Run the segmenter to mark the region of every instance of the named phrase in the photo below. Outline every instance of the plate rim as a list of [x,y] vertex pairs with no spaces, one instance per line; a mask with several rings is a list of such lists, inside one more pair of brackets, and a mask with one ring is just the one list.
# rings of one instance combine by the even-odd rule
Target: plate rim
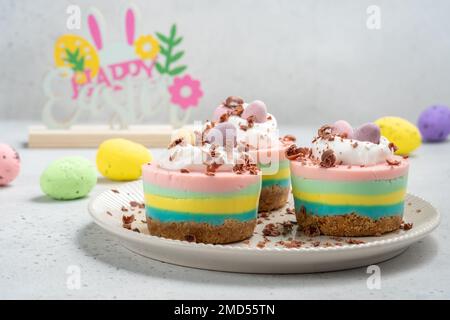
[[[441,222],[441,215],[437,208],[429,202],[421,197],[411,193],[407,192],[407,195],[411,196],[429,205],[436,215],[432,220],[428,221],[418,229],[409,231],[406,233],[390,239],[381,239],[356,245],[346,246],[289,248],[281,247],[263,247],[265,248],[231,246],[228,244],[217,244],[195,243],[182,240],[177,240],[139,233],[109,225],[98,218],[94,207],[97,201],[99,201],[100,197],[114,189],[119,191],[125,187],[142,183],[141,180],[138,180],[114,186],[102,191],[91,198],[88,203],[88,211],[94,222],[105,230],[121,238],[127,238],[134,241],[145,242],[147,245],[149,240],[153,244],[157,243],[179,247],[187,247],[193,250],[211,249],[225,251],[247,251],[260,254],[275,253],[316,253],[349,251],[350,250],[360,250],[407,242],[412,239],[421,239],[437,228]],[[363,237],[345,237],[348,238],[365,238]]]

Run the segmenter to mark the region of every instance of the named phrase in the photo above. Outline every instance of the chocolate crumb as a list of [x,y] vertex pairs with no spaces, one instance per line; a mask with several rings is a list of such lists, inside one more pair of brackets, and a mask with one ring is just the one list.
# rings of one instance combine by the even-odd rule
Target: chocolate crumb
[[390,142],[388,146],[389,148],[392,152],[396,152],[398,149],[398,148],[394,143]]
[[336,156],[334,155],[334,151],[330,149],[331,150],[328,150],[324,151],[321,157],[321,159],[320,166],[324,168],[329,168],[334,166],[336,162]]
[[365,241],[351,238],[347,239],[344,241],[348,244],[361,244],[365,243]]
[[119,191],[115,189],[111,189],[112,192],[115,193],[119,194],[120,192]]
[[114,216],[113,215],[110,211],[106,211],[106,214],[110,216]]
[[234,108],[243,105],[244,101],[241,97],[235,96],[228,96],[223,104],[225,107]]
[[196,242],[196,238],[195,235],[194,235],[189,234],[185,236],[185,240],[189,242]]
[[261,249],[265,247],[266,246],[266,242],[264,241],[259,241],[256,246]]
[[135,201],[130,201],[129,203],[131,207],[138,207],[139,205],[139,203]]
[[124,206],[122,206],[121,209],[122,212],[128,212],[129,211],[128,208],[127,208]]
[[134,232],[140,233],[140,230],[137,228],[132,229],[133,233]]
[[399,227],[405,231],[409,231],[408,230],[412,229],[413,225],[413,223],[404,223]]
[[310,225],[307,227],[303,229],[305,230],[303,230],[306,236],[311,237],[319,236],[320,234],[320,230],[318,226],[316,225]]
[[173,141],[168,145],[168,149],[170,149],[176,146],[177,145],[181,144],[184,140],[184,139],[185,138],[182,137],[178,138]]
[[399,160],[393,159],[386,159],[386,161],[389,165],[393,166],[397,166],[400,165],[401,162]]
[[190,173],[190,171],[188,169],[184,168],[180,169],[180,172],[183,173]]
[[280,235],[280,231],[278,229],[275,224],[271,223],[268,223],[264,228],[262,232],[264,236],[270,236],[275,237]]

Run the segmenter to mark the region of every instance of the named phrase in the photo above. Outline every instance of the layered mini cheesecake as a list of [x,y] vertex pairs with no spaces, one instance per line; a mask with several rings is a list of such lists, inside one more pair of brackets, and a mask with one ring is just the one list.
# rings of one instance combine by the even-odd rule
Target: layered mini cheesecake
[[[236,131],[234,127],[223,124],[214,127],[206,126],[200,134],[186,134],[175,139],[159,162],[145,165],[143,169],[143,177],[147,222],[150,234],[173,239],[215,244],[233,242],[243,240],[252,236],[256,224],[258,201],[261,189],[261,172],[253,162],[249,154],[244,151],[244,147],[238,145],[236,141]],[[226,141],[231,141],[231,145],[227,145]]]
[[290,161],[291,177],[297,221],[300,229],[311,235],[348,236],[370,236],[379,235],[399,229],[402,222],[409,164],[407,159],[394,155],[395,146],[380,134],[378,127],[373,124],[367,124],[354,131],[346,121],[339,121],[331,126],[323,126],[314,139],[311,147],[302,148],[292,145],[286,153]]
[[262,171],[262,188],[259,203],[259,211],[268,211],[277,209],[282,207],[286,204],[290,189],[290,175],[289,162],[285,156],[285,151],[295,139],[294,137],[285,138],[280,139],[276,119],[273,115],[267,112],[267,108],[264,102],[257,100],[250,103],[245,103],[243,99],[239,97],[230,96],[215,109],[213,117],[213,122],[218,123],[228,123],[233,125],[237,131],[237,141],[242,144],[246,145],[250,154],[256,159],[258,166]]

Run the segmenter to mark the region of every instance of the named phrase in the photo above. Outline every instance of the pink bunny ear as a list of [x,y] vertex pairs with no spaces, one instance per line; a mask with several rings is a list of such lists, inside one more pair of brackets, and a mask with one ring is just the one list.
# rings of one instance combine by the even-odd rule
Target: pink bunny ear
[[135,18],[134,11],[130,8],[126,10],[125,18],[126,30],[126,34],[127,42],[131,47],[134,43],[135,29]]
[[88,17],[88,25],[90,32],[91,35],[94,41],[94,43],[98,50],[101,50],[103,47],[101,35],[99,26],[97,20],[93,14],[89,14]]

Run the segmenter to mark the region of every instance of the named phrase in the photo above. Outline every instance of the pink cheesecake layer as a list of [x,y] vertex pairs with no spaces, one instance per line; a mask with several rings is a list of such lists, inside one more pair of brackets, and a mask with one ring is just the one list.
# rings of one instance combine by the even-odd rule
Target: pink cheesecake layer
[[397,178],[406,175],[408,171],[409,164],[408,160],[404,159],[401,157],[396,156],[395,159],[401,162],[400,164],[395,166],[384,163],[366,167],[341,165],[329,168],[323,168],[317,165],[307,161],[305,165],[298,161],[290,161],[291,175],[298,176],[308,179],[324,180],[351,181],[378,180],[387,180]]
[[202,172],[181,173],[180,171],[171,171],[159,168],[156,164],[147,164],[143,166],[143,181],[166,188],[183,191],[202,192],[208,193],[209,192],[227,192],[238,191],[253,184],[260,183],[261,179],[261,175],[260,171],[257,175],[252,175],[248,173],[238,175],[232,172],[216,172],[214,176],[209,176]]

